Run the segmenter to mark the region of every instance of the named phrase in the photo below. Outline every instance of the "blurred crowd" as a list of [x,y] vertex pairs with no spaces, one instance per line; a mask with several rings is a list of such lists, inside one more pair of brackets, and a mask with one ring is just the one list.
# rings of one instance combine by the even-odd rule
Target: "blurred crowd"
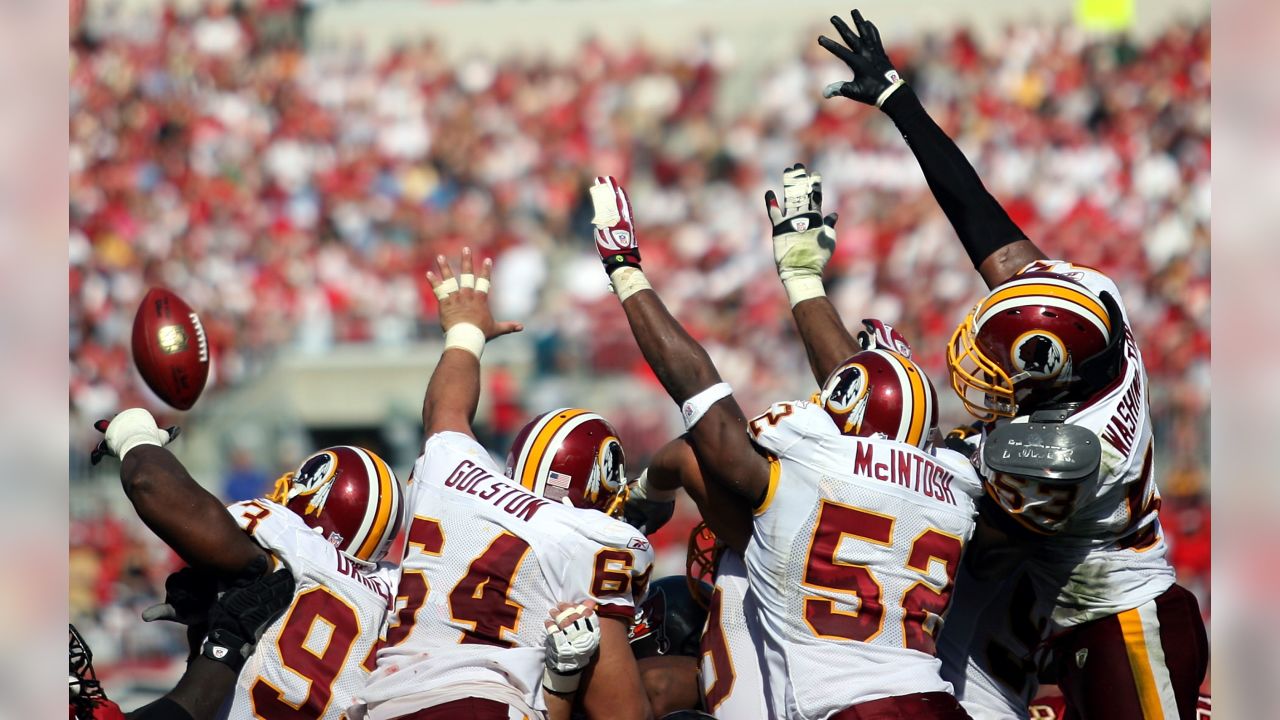
[[[733,54],[712,37],[674,58],[587,40],[570,64],[530,58],[452,62],[429,40],[372,59],[357,49],[308,49],[298,4],[285,0],[244,7],[216,2],[189,13],[174,11],[73,32],[70,86],[70,410],[79,425],[131,405],[155,403],[132,368],[128,346],[133,311],[148,286],[167,285],[201,312],[215,359],[214,391],[245,382],[280,354],[321,354],[343,342],[394,347],[437,334],[435,301],[422,274],[437,253],[455,254],[465,243],[494,258],[494,314],[526,323],[535,351],[518,387],[505,375],[503,434],[518,426],[520,398],[532,412],[539,383],[568,375],[628,376],[652,383],[589,244],[591,178],[610,173],[626,184],[635,208],[647,266],[676,314],[705,345],[748,408],[807,392],[811,382],[772,263],[762,196],[796,160],[823,174],[826,204],[841,215],[827,289],[848,322],[875,315],[906,334],[945,398],[944,423],[965,419],[945,388],[945,342],[983,287],[930,194],[914,159],[887,117],[845,99],[821,100],[821,86],[848,73],[805,37],[797,37],[795,58],[732,84]],[[1018,25],[988,44],[964,30],[891,40],[890,54],[940,124],[955,138],[1023,230],[1050,254],[1109,271],[1122,289],[1148,367],[1167,509],[1163,514],[1183,579],[1208,607],[1208,530],[1210,55],[1208,18],[1139,44],[1120,36],[1093,39],[1065,25]],[[156,589],[172,559],[107,512],[77,518],[72,544],[86,566],[75,612],[98,619]],[[661,441],[662,423],[635,423],[636,445],[651,451]]]

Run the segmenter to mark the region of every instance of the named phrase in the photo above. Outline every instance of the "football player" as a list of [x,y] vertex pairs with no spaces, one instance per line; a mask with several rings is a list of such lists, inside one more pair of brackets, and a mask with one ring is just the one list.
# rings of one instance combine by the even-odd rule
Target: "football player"
[[688,440],[708,488],[724,489],[736,499],[704,519],[745,560],[748,582],[763,631],[765,696],[770,715],[792,718],[849,718],[889,712],[917,718],[967,718],[939,674],[940,663],[934,654],[934,633],[947,607],[961,552],[971,533],[981,484],[966,457],[929,443],[936,420],[936,393],[914,362],[891,350],[876,348],[850,355],[826,380],[817,402],[779,402],[748,423],[708,356],[667,311],[643,274],[629,200],[613,178],[598,178],[592,190],[597,247],[642,353],[669,395],[680,403]]
[[[1146,371],[1115,282],[1099,271],[1048,257],[1028,239],[984,186],[963,153],[929,116],[910,86],[903,82],[885,52],[877,28],[854,10],[856,33],[839,17],[830,18],[844,44],[822,36],[818,43],[850,67],[855,79],[829,85],[823,95],[844,97],[878,107],[895,122],[920,164],[930,188],[989,290],[955,330],[948,351],[952,387],[978,423],[975,457],[987,489],[983,517],[1010,537],[1006,544],[1026,551],[1022,564],[1039,598],[1053,605],[1044,623],[1057,681],[1074,716],[1094,718],[1195,718],[1197,692],[1207,669],[1208,641],[1195,597],[1176,583],[1157,513],[1159,508]],[[1023,717],[1036,686],[1033,672],[995,678],[994,655],[1028,658],[1032,648],[994,647],[991,641],[1000,624],[954,622],[967,631],[944,635],[947,670],[968,708],[978,717]],[[992,574],[984,555],[985,575],[972,562],[974,596],[994,600],[1011,592],[1014,584]],[[977,606],[965,610],[972,620],[983,610]]]
[[[409,524],[396,612],[372,677],[351,717],[375,720],[449,718],[567,717],[575,698],[591,718],[649,718],[652,714],[626,637],[638,597],[642,599],[653,556],[648,541],[632,527],[598,510],[615,507],[624,486],[622,447],[611,427],[597,416],[577,408],[547,413],[526,428],[511,454],[509,477],[476,440],[471,425],[480,395],[480,357],[488,340],[521,329],[518,324],[494,322],[488,304],[490,260],[475,274],[470,249],[466,249],[458,277],[442,255],[429,278],[438,300],[446,344],[428,384],[422,409],[426,442],[408,483]],[[544,648],[545,634],[538,621],[560,603],[594,602],[600,625],[599,653],[581,673],[560,674]]]
[[[289,610],[267,628],[257,651],[241,669],[228,717],[235,720],[286,715],[297,718],[337,720],[372,670],[373,653],[394,598],[399,568],[381,561],[401,526],[404,503],[402,486],[387,464],[371,450],[349,446],[330,447],[305,459],[295,471],[281,476],[271,497],[226,506],[196,482],[166,446],[177,435],[176,428],[161,431],[148,411],[134,408],[121,413],[103,427],[107,436],[95,455],[110,454],[120,458],[122,485],[142,520],[193,567],[229,578],[263,572],[269,559],[285,564],[297,583]],[[189,623],[201,616],[213,598],[210,588],[193,583],[171,585],[168,603],[145,617]],[[217,650],[206,647],[204,655],[216,657]]]
[[[240,669],[251,654],[266,627],[284,612],[293,598],[295,580],[289,572],[275,572],[252,579],[245,578],[220,596],[210,608],[204,640],[196,640],[192,647],[192,658],[176,686],[163,697],[126,715],[106,695],[92,665],[92,653],[74,626],[69,625],[69,687],[71,720],[214,720],[234,687]],[[209,649],[207,656],[200,653],[206,645]]]

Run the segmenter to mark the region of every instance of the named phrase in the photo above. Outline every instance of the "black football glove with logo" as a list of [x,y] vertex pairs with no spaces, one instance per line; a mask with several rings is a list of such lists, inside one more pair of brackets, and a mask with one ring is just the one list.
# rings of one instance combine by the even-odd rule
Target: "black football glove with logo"
[[845,46],[825,36],[819,38],[818,43],[846,64],[853,72],[853,80],[832,83],[824,89],[824,98],[843,96],[878,108],[903,82],[887,56],[878,30],[874,24],[864,19],[856,8],[851,13],[857,34],[838,16],[831,17],[831,22],[840,35]]
[[269,625],[277,619],[289,606],[293,599],[296,583],[290,571],[283,569],[250,581],[241,581],[224,593],[209,609],[208,620],[210,629],[201,653],[205,657],[224,664],[238,673],[254,650],[256,644]]

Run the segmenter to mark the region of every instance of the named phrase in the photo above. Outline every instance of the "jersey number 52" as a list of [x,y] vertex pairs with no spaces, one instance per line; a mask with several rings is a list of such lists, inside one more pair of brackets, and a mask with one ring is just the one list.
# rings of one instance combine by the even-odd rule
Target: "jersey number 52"
[[[848,538],[893,548],[894,517],[830,501],[823,500],[808,551],[803,585],[809,588],[831,590],[854,595],[857,600],[856,610],[841,610],[836,607],[846,603],[820,596],[807,596],[804,602],[805,622],[816,636],[842,640],[871,641],[882,633],[885,612],[882,585],[869,567],[840,560],[836,556],[842,542]],[[930,527],[913,539],[906,554],[904,565],[921,577],[902,594],[900,602],[905,647],[935,655],[935,636],[942,616],[948,605],[963,544],[960,538]],[[929,582],[929,566],[935,561],[942,562],[947,580],[940,588]]]

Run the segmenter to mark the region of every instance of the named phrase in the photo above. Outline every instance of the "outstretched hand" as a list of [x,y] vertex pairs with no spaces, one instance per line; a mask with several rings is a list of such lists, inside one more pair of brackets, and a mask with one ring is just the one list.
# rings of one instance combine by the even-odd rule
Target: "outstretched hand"
[[823,294],[822,277],[825,266],[831,257],[836,243],[835,226],[839,216],[835,213],[822,217],[822,199],[821,178],[817,173],[809,174],[803,164],[798,163],[783,172],[783,201],[781,205],[772,189],[765,194],[766,208],[773,230],[772,239],[776,267],[793,307],[801,301]]
[[436,257],[437,272],[428,271],[426,275],[439,302],[439,313],[441,326],[446,333],[455,325],[470,324],[480,329],[488,340],[507,334],[522,331],[523,325],[517,322],[497,322],[492,316],[489,305],[490,276],[492,268],[492,260],[487,258],[482,262],[479,274],[474,273],[471,248],[463,248],[460,264],[460,274],[455,276],[450,264],[443,254]]
[[830,83],[824,90],[824,98],[842,96],[870,105],[880,106],[903,82],[887,56],[878,30],[874,24],[864,19],[856,8],[851,13],[857,34],[838,16],[832,16],[830,20],[844,41],[843,45],[825,36],[819,36],[818,43],[845,63],[853,72],[853,80]]

